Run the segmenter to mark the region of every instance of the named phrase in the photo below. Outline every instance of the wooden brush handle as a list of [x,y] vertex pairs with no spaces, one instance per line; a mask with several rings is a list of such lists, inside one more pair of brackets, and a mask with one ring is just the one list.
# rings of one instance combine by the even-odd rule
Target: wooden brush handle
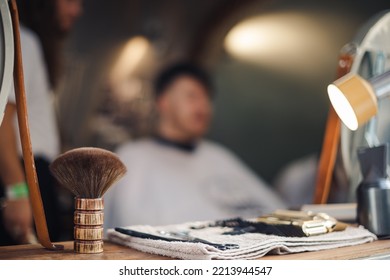
[[30,135],[28,125],[28,121],[26,100],[24,84],[24,79],[22,63],[22,58],[19,25],[19,20],[17,6],[15,0],[10,1],[10,11],[12,19],[13,30],[15,49],[14,80],[15,91],[17,112],[17,116],[19,127],[24,164],[29,193],[38,239],[41,244],[48,249],[53,250],[63,249],[63,245],[54,245],[50,240],[41,196],[38,182],[32,150]]
[[74,248],[75,252],[80,253],[98,253],[103,252],[103,226],[104,216],[103,212],[104,206],[102,198],[91,199],[79,198],[75,198],[74,227],[74,239],[75,237]]
[[76,210],[74,213],[74,224],[77,225],[89,225],[91,226],[102,225],[104,221],[104,215],[103,211],[87,211],[83,210],[83,211]]
[[74,228],[74,236],[76,240],[87,240],[91,241],[98,240],[102,240],[103,238],[103,227],[101,226],[86,226],[76,225]]
[[95,198],[91,199],[83,198],[75,198],[75,209],[78,210],[83,210],[92,211],[103,210],[104,208],[104,203],[102,198]]
[[74,248],[75,252],[80,253],[88,254],[95,253],[99,253],[103,252],[103,242],[102,240],[92,241],[84,241],[76,240],[74,243]]

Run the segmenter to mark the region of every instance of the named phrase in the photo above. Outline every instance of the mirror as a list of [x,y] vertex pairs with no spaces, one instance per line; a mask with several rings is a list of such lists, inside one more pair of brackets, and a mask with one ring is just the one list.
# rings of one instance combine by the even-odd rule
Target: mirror
[[[348,193],[347,197],[348,201],[354,201],[356,188],[361,179],[360,168],[357,157],[357,148],[364,146],[372,146],[381,143],[390,142],[390,106],[390,98],[380,100],[378,114],[368,123],[360,128],[356,131],[349,130],[346,126],[342,125],[341,130],[341,139],[340,146],[342,162],[341,165],[345,172],[345,176],[349,183]],[[356,51],[354,61],[352,65],[351,72],[360,74],[363,78],[371,78],[384,72],[390,69],[390,11],[385,11],[373,17],[358,33],[352,43],[356,47]]]
[[1,125],[4,113],[5,107],[7,103],[8,97],[12,84],[13,67],[14,57],[14,50],[12,26],[11,17],[9,12],[8,5],[6,0],[2,0],[0,3],[0,12],[1,16],[0,23],[0,125]]

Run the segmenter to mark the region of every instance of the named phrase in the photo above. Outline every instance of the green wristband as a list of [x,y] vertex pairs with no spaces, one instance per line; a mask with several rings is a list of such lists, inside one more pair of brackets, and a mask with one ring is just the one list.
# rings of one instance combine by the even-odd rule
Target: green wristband
[[27,198],[29,194],[27,183],[23,182],[21,183],[20,183],[12,185],[6,187],[6,198],[9,200],[15,200],[23,198]]

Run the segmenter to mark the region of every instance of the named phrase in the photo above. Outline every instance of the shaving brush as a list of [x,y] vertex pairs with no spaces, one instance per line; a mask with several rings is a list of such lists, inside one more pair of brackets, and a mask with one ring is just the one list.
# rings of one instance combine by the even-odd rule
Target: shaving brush
[[103,251],[103,224],[104,216],[103,212],[104,206],[102,197],[107,190],[126,173],[126,168],[119,158],[113,153],[99,148],[86,147],[71,150],[59,156],[50,166],[50,170],[53,175],[62,186],[68,189],[75,195],[74,230],[74,250],[79,253],[99,253]]

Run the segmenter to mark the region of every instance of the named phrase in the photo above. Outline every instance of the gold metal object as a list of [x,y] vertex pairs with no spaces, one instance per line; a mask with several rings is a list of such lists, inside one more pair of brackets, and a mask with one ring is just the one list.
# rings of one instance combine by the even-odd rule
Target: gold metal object
[[306,236],[312,236],[326,233],[338,230],[344,230],[347,225],[340,223],[334,218],[324,213],[316,213],[303,211],[281,210],[277,210],[269,215],[262,216],[256,219],[257,221],[262,222],[269,224],[276,225],[291,225],[295,226],[300,227]]

